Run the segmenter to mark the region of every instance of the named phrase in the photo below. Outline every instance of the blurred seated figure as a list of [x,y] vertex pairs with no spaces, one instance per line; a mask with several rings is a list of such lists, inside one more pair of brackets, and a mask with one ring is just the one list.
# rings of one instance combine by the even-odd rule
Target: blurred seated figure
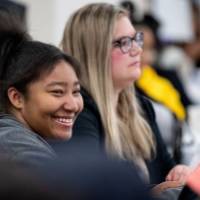
[[148,193],[150,188],[145,184],[144,184],[139,175],[137,169],[134,165],[125,163],[119,160],[113,159],[108,158],[105,153],[94,148],[92,142],[82,143],[81,139],[76,141],[70,140],[68,144],[55,143],[54,146],[59,157],[55,162],[47,162],[44,168],[40,172],[42,177],[44,177],[47,183],[48,187],[52,188],[52,191],[56,191],[56,194],[67,197],[66,199],[75,200],[101,200],[114,199],[119,200],[124,199],[129,200],[135,199],[146,200],[151,199]]
[[[200,14],[199,5],[198,1],[193,1],[188,1],[191,5],[192,9],[193,29],[190,30],[190,32],[194,32],[194,36],[191,40],[181,41],[177,42],[177,41],[170,42],[170,43],[164,50],[161,55],[160,63],[164,66],[170,69],[176,70],[178,74],[181,79],[185,89],[190,98],[195,104],[190,104],[187,108],[187,121],[189,125],[185,127],[185,132],[189,132],[194,137],[190,138],[189,134],[185,137],[184,141],[190,141],[186,143],[184,150],[183,155],[187,155],[183,159],[185,163],[189,163],[194,166],[195,166],[200,162],[200,158],[198,154],[199,150],[200,138],[200,128],[199,124],[200,108],[200,92],[199,94],[200,86],[200,70],[198,66],[199,64],[200,56],[199,52],[200,46],[199,37],[200,39],[200,17],[199,19]],[[187,149],[190,148],[191,150]]]
[[0,183],[0,199],[9,200],[13,199],[28,200],[26,199],[33,200],[43,199],[48,200],[53,200],[58,199],[58,196],[53,191],[48,188],[43,178],[39,177],[38,173],[34,171],[17,164],[14,162],[9,161],[5,159],[5,158],[1,156],[0,159],[0,178],[1,176]]
[[198,68],[200,67],[200,11],[199,7],[200,5],[198,1],[192,0],[191,2],[192,12],[193,28],[194,34],[194,38],[193,40],[186,43],[183,47],[187,55],[193,60],[194,64],[195,67]]
[[[90,144],[87,144],[87,148],[80,143],[74,144],[70,146],[55,145],[55,148],[59,148],[59,157],[52,161],[47,161],[40,169],[27,168],[7,160],[1,156],[0,159],[0,198],[6,200],[14,199],[27,200],[25,199],[34,200],[42,199],[49,200],[53,200],[57,199],[62,200],[101,200],[114,199],[119,200],[123,199],[130,200],[136,199],[143,200],[158,200],[159,198],[150,197],[149,190],[142,182],[139,176],[138,176],[136,168],[132,165],[124,165],[124,163],[116,160],[110,160],[104,154],[95,151],[91,151]],[[196,196],[194,193],[190,193],[190,198],[181,198],[180,200],[188,199],[192,200],[196,200]],[[161,198],[165,200],[170,198]],[[185,194],[185,189],[182,193]]]
[[[196,104],[200,104],[200,97],[199,93],[200,87],[200,11],[199,6],[200,8],[199,2],[194,0],[191,0],[190,2],[192,9],[192,28],[191,33],[193,30],[194,34],[194,38],[192,40],[184,42],[180,44],[178,44],[178,46],[183,55],[182,58],[180,55],[180,63],[183,65],[184,62],[187,61],[191,64],[186,67],[188,68],[184,70],[182,74],[183,74],[184,82],[188,92]],[[182,69],[180,64],[179,63],[178,69],[180,70]]]
[[116,160],[109,160],[104,154],[95,151],[91,151],[90,144],[87,144],[87,148],[78,143],[65,147],[59,145],[54,145],[60,149],[60,155],[54,160],[48,160],[44,165],[39,168],[31,168],[23,167],[20,165],[7,160],[1,156],[0,159],[0,198],[6,200],[15,199],[26,200],[24,199],[35,200],[41,199],[48,200],[101,200],[114,199],[119,200],[123,199],[130,200],[136,199],[143,200],[153,200],[148,193],[149,193],[149,189],[141,180],[137,173],[136,167],[135,169],[133,165],[130,166]]

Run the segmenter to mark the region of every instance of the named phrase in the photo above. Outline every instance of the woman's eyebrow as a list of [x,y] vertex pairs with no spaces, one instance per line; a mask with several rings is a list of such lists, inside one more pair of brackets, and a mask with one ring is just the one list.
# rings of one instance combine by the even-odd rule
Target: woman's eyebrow
[[131,38],[135,37],[135,36],[137,32],[130,34],[128,34],[116,37],[113,41],[117,41],[123,38],[130,37]]
[[67,84],[67,82],[63,81],[54,81],[52,82],[48,84],[47,83],[47,87],[56,86],[54,85],[59,85],[66,86]]
[[[48,84],[47,83],[47,87],[50,87],[58,85],[61,86],[65,86],[69,85],[69,83],[64,81],[54,81],[52,82]],[[78,81],[76,81],[72,84],[75,86],[80,86],[80,82]]]

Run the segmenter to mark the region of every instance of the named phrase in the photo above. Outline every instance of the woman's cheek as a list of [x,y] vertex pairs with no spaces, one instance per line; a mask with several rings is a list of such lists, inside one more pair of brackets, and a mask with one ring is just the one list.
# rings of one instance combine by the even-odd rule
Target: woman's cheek
[[119,51],[114,51],[111,56],[112,64],[113,67],[120,64],[123,60],[124,55]]

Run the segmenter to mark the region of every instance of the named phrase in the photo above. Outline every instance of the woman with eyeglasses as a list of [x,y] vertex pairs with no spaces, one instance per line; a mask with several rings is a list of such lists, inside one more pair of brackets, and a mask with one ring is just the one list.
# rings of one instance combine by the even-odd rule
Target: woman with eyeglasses
[[163,181],[167,178],[169,180],[176,180],[184,182],[188,169],[184,166],[178,166],[173,168],[175,164],[167,152],[164,144],[160,136],[155,120],[154,112],[151,105],[148,100],[140,96],[136,96],[133,84],[140,76],[141,72],[141,59],[143,39],[142,33],[136,32],[129,19],[127,12],[122,9],[109,4],[101,3],[95,3],[84,6],[74,13],[66,24],[61,45],[64,51],[72,55],[78,59],[82,65],[80,69],[81,73],[80,81],[82,86],[82,93],[84,100],[84,109],[78,118],[73,129],[74,133],[72,140],[78,140],[83,143],[90,140],[94,144],[94,148],[100,148],[105,150],[108,155],[130,162],[134,162],[137,166],[140,174],[147,182],[156,183]]

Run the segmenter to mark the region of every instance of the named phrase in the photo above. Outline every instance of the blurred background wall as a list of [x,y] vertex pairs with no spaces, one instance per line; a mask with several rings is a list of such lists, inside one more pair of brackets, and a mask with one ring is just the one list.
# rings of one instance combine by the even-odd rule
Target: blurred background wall
[[[26,5],[27,11],[27,25],[30,32],[34,39],[36,39],[45,42],[51,43],[57,45],[60,41],[66,20],[72,12],[83,5],[84,5],[90,2],[94,2],[94,1],[90,0],[12,0],[16,2],[22,3]],[[104,2],[117,3],[119,2],[115,0],[108,0]],[[102,0],[95,0],[96,3],[97,2],[102,2]]]
[[[22,3],[26,6],[27,10],[26,14],[27,18],[27,22],[28,28],[32,36],[36,39],[46,42],[52,43],[56,45],[59,43],[65,23],[70,14],[75,10],[85,4],[92,2],[107,2],[117,4],[119,4],[120,0],[69,0],[11,0],[17,2]],[[189,6],[189,0],[132,0],[135,4],[137,8],[137,13],[142,16],[142,14],[150,9],[155,16],[160,19],[163,25],[160,31],[160,36],[165,40],[170,40],[170,37],[175,37],[175,39],[185,39],[190,40],[193,36],[192,29],[192,25],[190,17],[191,13]]]

